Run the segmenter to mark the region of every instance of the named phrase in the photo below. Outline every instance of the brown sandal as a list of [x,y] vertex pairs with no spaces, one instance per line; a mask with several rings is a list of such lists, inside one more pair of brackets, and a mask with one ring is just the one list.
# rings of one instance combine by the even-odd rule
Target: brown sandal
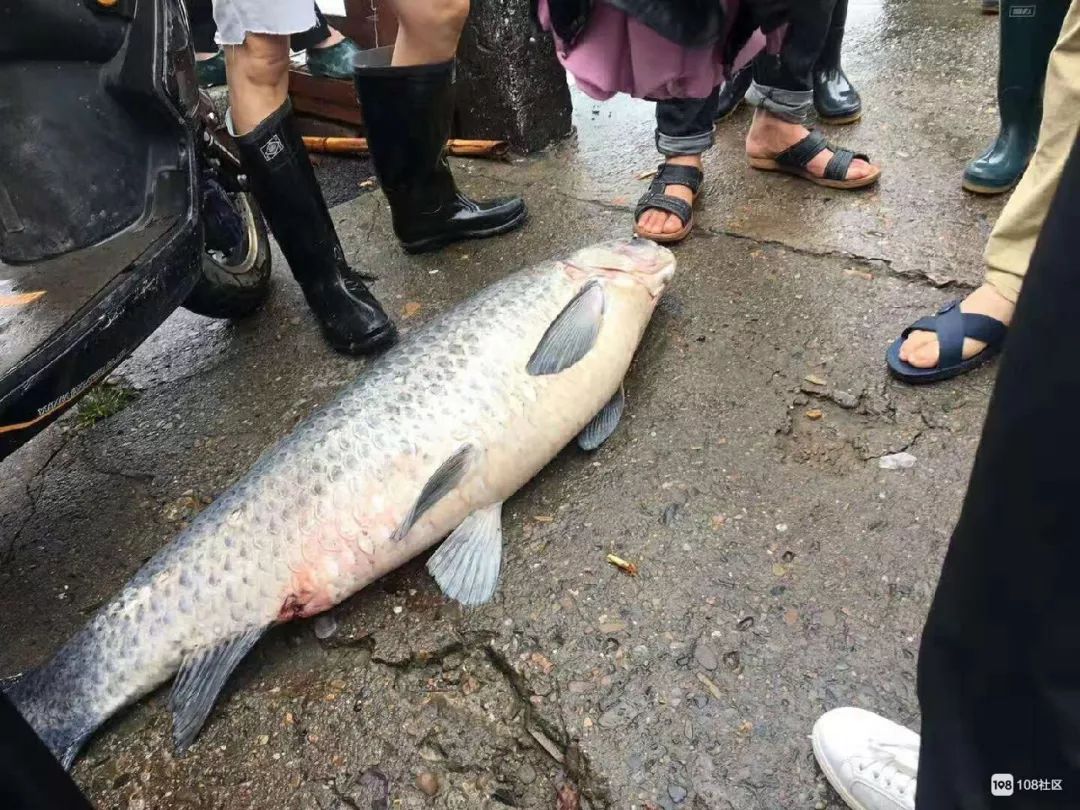
[[[693,206],[685,201],[664,193],[665,189],[668,185],[679,185],[687,187],[691,190],[695,203],[703,181],[703,172],[696,167],[665,163],[661,163],[650,187],[640,199],[634,212],[635,222],[634,231],[635,235],[660,243],[672,243],[681,241],[688,236],[693,227]],[[637,224],[643,213],[651,209],[659,210],[675,215],[684,225],[679,231],[672,233],[642,231]]]
[[[872,166],[872,173],[863,178],[847,179],[847,173],[853,160],[861,159],[869,163],[870,159],[868,155],[832,146],[820,132],[814,130],[801,140],[774,158],[749,158],[750,165],[754,168],[765,171],[777,171],[799,177],[821,186],[845,190],[863,188],[878,182],[881,172],[878,167]],[[825,169],[824,175],[820,177],[809,172],[806,167],[812,159],[826,149],[834,153]]]

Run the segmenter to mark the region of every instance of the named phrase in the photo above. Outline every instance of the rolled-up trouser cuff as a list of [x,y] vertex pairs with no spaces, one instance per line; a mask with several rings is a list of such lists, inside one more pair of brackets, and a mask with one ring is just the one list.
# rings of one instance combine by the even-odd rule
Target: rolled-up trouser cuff
[[656,145],[659,152],[667,157],[697,155],[704,153],[714,144],[714,128],[705,132],[684,136],[673,136],[657,131],[656,136]]
[[813,121],[815,114],[813,91],[790,90],[762,85],[754,80],[746,95],[746,101],[753,106],[761,108],[783,120],[793,123],[805,125]]

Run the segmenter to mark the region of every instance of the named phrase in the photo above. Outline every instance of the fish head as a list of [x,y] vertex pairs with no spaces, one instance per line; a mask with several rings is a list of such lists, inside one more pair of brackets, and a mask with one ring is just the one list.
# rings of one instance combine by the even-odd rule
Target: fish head
[[579,250],[565,261],[567,272],[573,277],[583,281],[594,278],[605,278],[609,284],[629,289],[646,291],[655,305],[675,273],[676,262],[674,254],[666,248],[649,240],[635,237],[629,240],[619,240],[600,243]]

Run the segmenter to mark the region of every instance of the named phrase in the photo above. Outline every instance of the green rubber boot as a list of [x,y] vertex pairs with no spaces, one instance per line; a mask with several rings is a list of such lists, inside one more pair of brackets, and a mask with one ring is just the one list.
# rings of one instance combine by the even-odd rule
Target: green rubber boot
[[355,60],[360,52],[358,45],[349,38],[345,38],[333,46],[322,48],[307,48],[307,68],[312,75],[336,79],[348,80],[352,79]]
[[209,88],[226,85],[226,75],[224,52],[219,49],[214,56],[204,60],[196,60],[196,74],[199,85],[204,88]]
[[1064,17],[1069,5],[1068,0],[1001,0],[998,90],[998,102],[1001,125],[997,139],[981,156],[967,165],[963,177],[963,187],[972,192],[991,195],[1008,191],[1018,182],[1036,145],[1041,117],[1042,90],[1050,54],[1059,35]]

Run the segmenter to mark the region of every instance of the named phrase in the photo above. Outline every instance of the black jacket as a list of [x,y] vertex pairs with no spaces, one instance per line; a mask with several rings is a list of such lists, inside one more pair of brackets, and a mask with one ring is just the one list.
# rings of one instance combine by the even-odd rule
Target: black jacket
[[[725,10],[721,0],[548,0],[553,29],[561,41],[572,44],[587,24],[594,2],[605,2],[638,19],[664,37],[681,45],[692,47],[706,46],[717,41],[722,35],[726,26]],[[732,40],[742,43],[757,26],[767,31],[785,22],[790,4],[799,0],[741,0],[740,14],[732,33]]]

